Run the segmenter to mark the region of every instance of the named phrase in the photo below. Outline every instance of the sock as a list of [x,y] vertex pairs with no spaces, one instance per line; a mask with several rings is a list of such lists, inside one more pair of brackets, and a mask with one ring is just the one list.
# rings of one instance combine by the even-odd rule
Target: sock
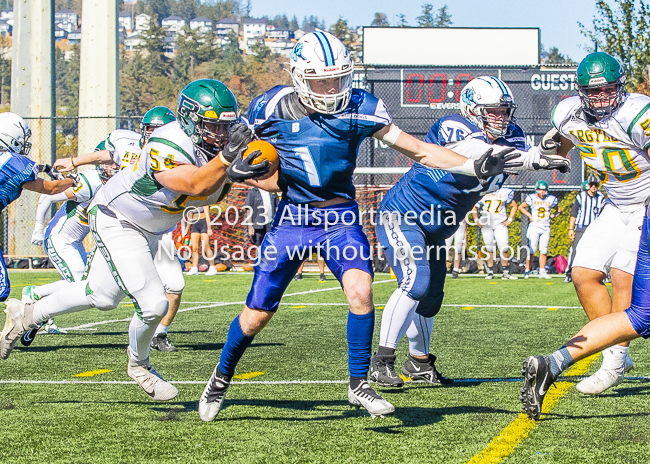
[[160,334],[167,334],[170,326],[166,326],[161,323],[157,326],[154,336],[156,336]]
[[603,361],[601,369],[609,369],[613,370],[622,369],[624,366],[624,359],[629,347],[625,347],[618,345],[614,345],[602,351],[603,357]]
[[366,377],[350,377],[350,387],[353,391],[354,390],[358,387],[360,383],[367,380]]
[[377,355],[380,356],[391,356],[395,354],[395,349],[386,347],[380,345],[378,348]]
[[419,302],[414,300],[398,288],[392,294],[385,306],[383,311],[380,329],[379,346],[395,349],[407,330],[414,314]]
[[552,374],[557,378],[561,372],[562,372],[575,363],[566,347],[562,347],[550,355],[549,356],[551,371]]
[[351,377],[366,379],[369,368],[372,346],[375,318],[375,310],[365,315],[356,315],[351,312],[348,313],[347,328],[348,356],[348,366]]
[[134,314],[129,327],[129,345],[133,359],[142,362],[147,360],[149,356],[149,350],[151,341],[160,319],[149,321],[145,321],[140,319],[137,314]]
[[226,342],[223,348],[219,362],[219,371],[226,375],[229,379],[233,376],[237,364],[248,346],[252,343],[254,336],[249,336],[245,335],[241,328],[239,321],[239,316],[237,316],[230,325]]
[[453,271],[458,272],[460,272],[460,269],[456,267],[455,268],[454,266]]
[[493,274],[493,267],[489,267],[488,265],[488,272],[489,274]]
[[55,282],[35,287],[34,291],[39,298],[43,298],[48,296],[54,293],[63,288],[67,287],[70,283],[64,280],[60,280]]
[[93,307],[86,294],[86,280],[81,282],[69,283],[63,288],[49,296],[41,299],[34,304],[34,322],[40,323],[56,316],[56,315],[85,310]]
[[413,318],[406,333],[409,339],[409,352],[415,356],[428,356],[432,330],[433,329],[434,317],[426,318],[416,313]]

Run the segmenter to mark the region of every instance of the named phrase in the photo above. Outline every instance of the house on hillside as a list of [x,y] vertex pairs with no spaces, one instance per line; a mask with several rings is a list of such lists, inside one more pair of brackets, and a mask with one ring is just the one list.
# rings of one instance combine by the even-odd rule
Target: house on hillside
[[162,20],[162,26],[167,29],[168,32],[175,33],[180,33],[182,28],[185,26],[185,21],[181,17],[172,15],[172,16],[167,17]]
[[0,20],[6,21],[10,26],[13,26],[13,20],[14,16],[13,14],[13,10],[9,9],[6,9],[0,12]]
[[151,16],[147,14],[143,13],[141,13],[135,17],[135,30],[138,31],[143,31],[148,30],[150,26]]
[[260,43],[264,46],[264,37],[266,33],[267,20],[264,18],[259,19],[253,18],[244,18],[243,21],[243,49],[246,54],[251,54],[251,47],[256,43]]
[[128,31],[130,31],[134,29],[134,22],[130,12],[125,11],[121,11],[118,16],[118,26]]
[[217,22],[215,26],[215,33],[217,36],[224,37],[228,35],[231,31],[235,33],[235,35],[239,36],[240,25],[236,20],[229,18],[225,18]]
[[11,34],[12,26],[8,24],[9,23],[5,20],[0,20],[0,36],[10,36]]
[[55,25],[65,30],[69,33],[73,31],[78,28],[79,24],[79,17],[76,12],[69,9],[64,9],[55,12],[54,19]]
[[189,26],[193,31],[198,29],[200,33],[209,33],[212,29],[212,21],[205,17],[201,16],[195,18],[190,21]]
[[80,43],[81,39],[81,28],[76,28],[76,29],[70,32],[68,32],[68,42],[71,44],[76,44]]

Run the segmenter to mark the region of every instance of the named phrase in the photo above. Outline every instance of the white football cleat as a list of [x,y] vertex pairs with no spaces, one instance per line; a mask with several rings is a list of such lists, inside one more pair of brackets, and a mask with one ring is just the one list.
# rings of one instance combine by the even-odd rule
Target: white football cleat
[[206,271],[205,276],[212,276],[217,274],[218,272],[215,266],[209,266],[209,269]]
[[628,373],[634,369],[634,363],[628,353],[626,353],[624,360],[624,373]]
[[378,416],[383,417],[391,414],[395,412],[395,407],[372,389],[367,381],[363,381],[353,390],[349,385],[348,390],[348,398],[350,405],[358,409],[363,406],[370,414],[373,419]]
[[0,359],[7,359],[14,348],[22,333],[36,327],[33,321],[33,302],[26,304],[17,299],[7,299],[5,311],[6,317],[4,327],[0,335]]
[[189,271],[187,273],[188,276],[193,275],[198,275],[199,272],[197,267],[191,267]]
[[539,278],[544,279],[551,279],[551,277],[546,269],[540,269],[539,272]]
[[154,401],[167,401],[175,398],[178,394],[178,390],[170,383],[164,380],[153,368],[149,362],[148,357],[146,361],[136,361],[132,359],[130,352],[130,348],[127,348],[128,363],[127,368],[127,373]]
[[616,369],[605,369],[601,367],[598,371],[591,376],[577,384],[576,389],[581,393],[594,395],[599,394],[614,386],[619,385],[624,379],[624,368]]
[[219,413],[222,407],[227,392],[231,382],[226,378],[219,375],[217,371],[218,366],[217,364],[199,400],[199,405],[198,409],[201,420],[207,422],[213,421]]

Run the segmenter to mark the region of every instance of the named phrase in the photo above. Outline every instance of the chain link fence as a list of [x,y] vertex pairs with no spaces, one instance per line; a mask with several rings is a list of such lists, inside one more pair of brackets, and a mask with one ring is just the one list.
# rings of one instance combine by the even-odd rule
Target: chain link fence
[[[366,78],[357,80],[356,86],[363,88],[383,100],[395,124],[408,133],[423,140],[431,127],[439,118],[460,112],[460,91],[472,78],[488,75],[500,77],[510,88],[518,107],[515,114],[518,123],[525,132],[527,145],[537,145],[545,133],[551,129],[551,115],[555,106],[563,99],[577,94],[575,83],[575,68],[566,66],[548,67],[427,67],[408,68],[386,66],[366,68],[363,72]],[[356,163],[370,173],[355,176],[355,184],[360,185],[392,185],[401,176],[400,172],[411,165],[410,160],[371,137],[362,141]],[[556,172],[524,172],[507,180],[506,185],[516,190],[531,189],[538,180],[548,181],[551,190],[574,190],[579,187],[584,177],[584,165],[578,151],[574,147],[569,156],[573,163],[572,171],[566,175]]]
[[[24,118],[32,131],[30,158],[39,164],[52,164],[56,158],[76,156],[92,151],[114,129],[127,129],[139,132],[139,126],[142,116],[129,115],[117,117],[72,117],[64,116],[53,118]],[[0,241],[4,254],[11,257],[45,256],[43,248],[31,245],[31,236],[35,222],[35,214],[39,194],[24,190],[20,198],[3,211],[0,218]]]

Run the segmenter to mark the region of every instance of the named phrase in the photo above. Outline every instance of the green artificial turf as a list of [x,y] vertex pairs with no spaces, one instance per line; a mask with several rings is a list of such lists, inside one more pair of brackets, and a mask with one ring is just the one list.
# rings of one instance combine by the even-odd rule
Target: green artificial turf
[[[447,376],[463,380],[450,387],[410,384],[403,389],[378,389],[398,409],[393,417],[372,420],[366,411],[351,409],[347,403],[347,387],[344,383],[266,384],[262,381],[344,381],[347,377],[345,328],[347,311],[344,295],[331,275],[326,283],[318,283],[317,275],[305,274],[304,281],[291,283],[287,294],[333,288],[329,291],[287,296],[273,320],[256,338],[238,366],[237,374],[259,373],[246,384],[232,384],[224,409],[213,424],[200,422],[197,410],[198,398],[219,357],[231,320],[239,313],[252,279],[252,274],[226,273],[212,277],[188,276],[182,309],[192,309],[178,314],[168,337],[180,350],[175,353],[151,352],[151,363],[168,380],[178,382],[179,396],[171,402],[155,403],[134,384],[0,384],[0,462],[84,462],[103,463],[132,462],[223,462],[227,463],[304,462],[396,463],[427,462],[464,463],[488,445],[519,413],[520,362],[530,354],[547,354],[558,348],[587,321],[582,309],[552,308],[579,305],[572,285],[557,278],[550,280],[486,281],[481,278],[448,279],[445,300],[446,305],[435,319],[432,352],[438,357],[437,368]],[[650,383],[645,379],[629,380],[598,397],[583,397],[573,387],[504,462],[512,463],[650,463]],[[30,348],[17,347],[7,361],[0,361],[0,380],[127,382],[126,365],[127,327],[134,308],[126,302],[110,313],[93,310],[61,316],[55,320],[60,328],[113,320],[119,321],[70,331],[67,335],[39,335]],[[54,273],[11,272],[14,298],[25,284],[49,282],[59,277]],[[630,351],[637,367],[629,376],[649,376],[648,345],[637,340]],[[394,281],[374,285],[375,303],[380,309],[397,285]],[[398,370],[404,361],[408,344],[403,340],[398,350]],[[90,377],[74,377],[80,373],[103,369],[111,371]],[[381,314],[378,308],[375,335],[377,339]],[[589,374],[599,367],[599,359],[590,367]],[[388,275],[377,275],[376,281],[387,281]]]

